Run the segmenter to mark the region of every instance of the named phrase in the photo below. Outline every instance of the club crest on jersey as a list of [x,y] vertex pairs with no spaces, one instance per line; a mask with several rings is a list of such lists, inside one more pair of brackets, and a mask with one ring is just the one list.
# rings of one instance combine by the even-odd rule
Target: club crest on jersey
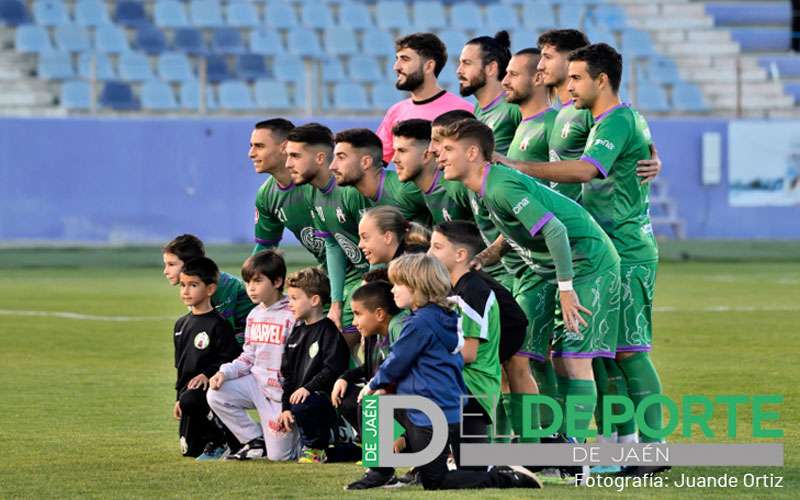
[[323,250],[324,246],[324,239],[318,237],[314,235],[314,231],[313,227],[303,227],[300,232],[300,239],[303,245],[308,249],[312,251],[312,253],[317,254]]
[[566,139],[568,137],[572,127],[572,121],[568,121],[570,122],[565,123],[561,131],[560,136],[562,139]]
[[346,217],[341,207],[337,207],[336,211],[336,215],[338,220],[342,224],[346,222]]
[[313,359],[317,355],[319,351],[319,347],[318,342],[314,342],[309,348],[308,353],[309,357]]
[[352,242],[344,235],[337,233],[333,235],[345,255],[352,263],[357,265],[361,263],[363,259],[363,254],[356,244]]
[[193,341],[194,345],[197,349],[202,350],[209,346],[210,342],[210,339],[207,333],[204,331],[199,333],[195,336]]

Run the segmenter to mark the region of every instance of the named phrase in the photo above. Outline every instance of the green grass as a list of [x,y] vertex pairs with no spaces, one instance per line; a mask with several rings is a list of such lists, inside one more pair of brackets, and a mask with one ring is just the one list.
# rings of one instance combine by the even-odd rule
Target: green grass
[[[61,267],[29,267],[38,261],[27,252],[3,253],[4,268],[0,288],[0,399],[3,408],[0,435],[4,453],[0,465],[0,498],[25,497],[241,497],[306,498],[345,496],[341,486],[360,475],[360,468],[349,463],[314,466],[265,463],[199,463],[179,457],[176,422],[171,418],[174,375],[171,334],[172,321],[184,312],[177,290],[168,286],[160,273],[157,256],[140,251],[133,262],[108,250],[92,256],[88,268],[86,254],[54,253]],[[785,430],[785,468],[677,468],[670,474],[717,475],[727,472],[741,476],[747,472],[772,473],[785,476],[784,489],[626,490],[644,497],[690,495],[708,497],[793,495],[800,479],[800,457],[797,452],[800,414],[798,354],[800,263],[667,263],[660,268],[655,315],[656,346],[654,355],[667,394],[675,399],[685,394],[784,394],[779,426]],[[362,497],[511,498],[531,495],[528,491],[424,493],[420,488],[406,491],[372,491],[358,495]],[[151,319],[118,322],[7,314],[6,310],[65,311],[89,315],[146,317]],[[590,490],[555,485],[540,493],[549,497],[579,497],[616,496],[614,489]],[[234,273],[246,249],[228,250],[222,266]],[[740,414],[738,442],[754,442],[749,437],[750,413]],[[724,434],[726,414],[714,414],[712,429]],[[722,305],[735,310],[720,312]],[[212,257],[223,252],[214,248]]]

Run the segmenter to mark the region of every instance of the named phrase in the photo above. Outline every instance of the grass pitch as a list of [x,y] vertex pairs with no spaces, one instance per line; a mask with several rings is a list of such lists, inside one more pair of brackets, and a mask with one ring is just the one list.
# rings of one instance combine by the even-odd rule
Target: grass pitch
[[[552,485],[542,491],[500,490],[424,493],[420,488],[347,494],[341,487],[361,474],[361,468],[351,464],[307,465],[264,463],[197,463],[178,454],[177,424],[172,418],[174,372],[171,333],[174,320],[185,312],[175,288],[169,287],[160,273],[158,250],[63,252],[0,251],[0,349],[3,458],[0,462],[0,498],[26,497],[43,498],[220,497],[291,498],[343,497],[510,498],[536,495],[548,497],[616,497],[614,488],[588,489]],[[655,315],[655,358],[667,395],[677,399],[684,394],[783,394],[779,426],[785,433],[785,467],[781,468],[675,468],[669,477],[722,475],[773,474],[785,477],[782,489],[626,489],[624,493],[647,497],[697,496],[716,497],[797,496],[800,460],[798,453],[800,409],[797,356],[800,346],[796,325],[800,323],[800,262],[663,263],[659,271]],[[210,251],[233,274],[247,252],[242,246]],[[750,437],[751,413],[740,412],[737,442],[759,442]],[[727,414],[715,412],[712,429],[724,437]],[[289,252],[288,261],[299,264],[303,254]],[[670,441],[683,441],[678,431]],[[713,442],[731,442],[721,437]]]

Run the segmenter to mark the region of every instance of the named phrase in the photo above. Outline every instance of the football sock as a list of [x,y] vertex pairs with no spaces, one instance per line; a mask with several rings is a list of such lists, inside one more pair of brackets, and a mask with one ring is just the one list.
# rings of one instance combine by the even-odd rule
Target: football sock
[[[618,362],[623,372],[627,382],[629,395],[636,408],[642,400],[651,395],[662,393],[662,386],[656,370],[647,352],[640,352]],[[662,430],[662,404],[653,404],[648,407],[644,416],[644,420],[651,429]],[[645,435],[640,428],[639,433],[640,441],[644,443],[661,441],[662,440]]]

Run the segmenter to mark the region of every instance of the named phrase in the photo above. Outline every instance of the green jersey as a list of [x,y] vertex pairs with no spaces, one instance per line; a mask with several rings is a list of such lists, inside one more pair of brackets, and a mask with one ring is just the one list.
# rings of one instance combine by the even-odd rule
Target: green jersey
[[[481,198],[474,192],[467,190],[473,214],[473,218],[484,242],[488,247],[499,237],[501,233],[496,224],[492,219],[489,212]],[[510,280],[512,279],[525,269],[526,265],[522,258],[512,249],[501,258],[500,263],[496,264],[485,269],[494,279],[510,289],[511,285]]]
[[540,277],[554,283],[556,278],[555,269],[548,266],[552,258],[540,230],[552,219],[557,218],[565,227],[569,240],[575,280],[593,276],[619,264],[619,258],[613,245],[602,229],[587,211],[577,203],[516,170],[500,165],[487,164],[484,170],[484,178],[480,195],[488,210],[492,219],[512,247],[518,254]]
[[649,184],[642,184],[636,172],[637,161],[651,158],[650,148],[651,140],[649,128],[641,115],[625,104],[619,104],[597,118],[591,130],[582,159],[596,166],[601,175],[583,185],[583,205],[610,237],[624,263],[629,264],[651,263],[658,260],[658,251],[649,216]]
[[432,224],[434,225],[442,222],[456,220],[473,220],[472,211],[470,207],[468,191],[466,187],[460,182],[450,181],[443,178],[442,170],[437,169],[435,176],[430,188],[422,193],[426,205],[432,217]]
[[311,203],[314,187],[309,184],[298,186],[293,183],[286,187],[281,187],[274,177],[270,177],[261,186],[256,197],[255,228],[255,252],[277,246],[281,239],[285,228],[290,230],[301,244],[313,255],[320,264],[325,264],[325,255],[324,240],[314,235],[314,225],[312,216]]
[[508,103],[505,99],[506,93],[504,91],[485,107],[483,109],[476,103],[474,110],[474,114],[477,119],[492,129],[495,141],[495,150],[502,154],[506,154],[511,143],[517,128],[522,119],[521,113],[518,105]]
[[219,314],[233,326],[236,338],[240,346],[244,341],[244,334],[248,313],[257,305],[252,302],[247,294],[244,283],[237,277],[225,272],[220,272],[219,280],[217,284],[217,290],[211,298],[212,305]]
[[[565,103],[558,112],[553,124],[553,128],[549,140],[549,161],[554,162],[560,161],[577,160],[581,157],[585,148],[589,132],[594,122],[591,112],[587,109],[577,109],[571,99]],[[551,182],[550,186],[571,199],[576,200],[580,199],[582,187],[580,183],[567,183],[563,184]]]
[[397,315],[393,316],[389,323],[388,329],[389,335],[389,339],[390,345],[394,343],[399,337],[401,333],[404,320],[408,317],[409,311],[403,308]]
[[538,162],[549,162],[549,140],[558,111],[550,108],[522,120],[518,126],[511,144],[507,153],[508,158],[515,160]]
[[427,207],[422,193],[415,184],[408,182],[401,182],[396,172],[382,169],[378,190],[375,197],[368,200],[375,206],[394,206],[398,208],[406,220],[419,223],[427,227],[431,225],[431,214]]

